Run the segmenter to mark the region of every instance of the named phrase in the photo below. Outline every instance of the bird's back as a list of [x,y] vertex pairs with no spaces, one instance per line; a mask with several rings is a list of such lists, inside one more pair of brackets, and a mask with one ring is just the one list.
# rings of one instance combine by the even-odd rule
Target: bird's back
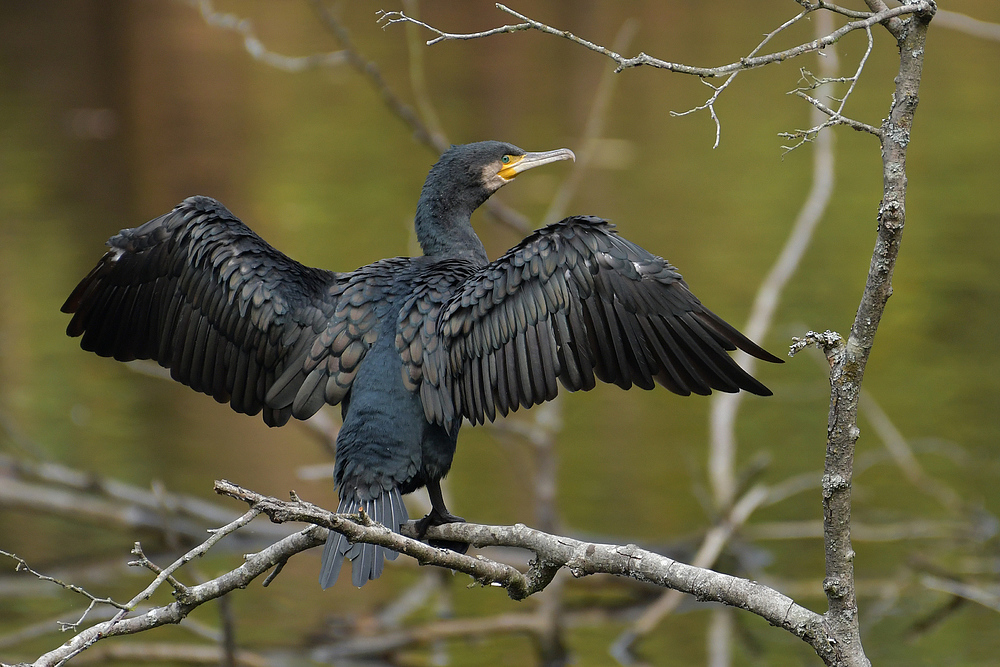
[[[352,513],[363,510],[369,517],[397,532],[408,517],[400,496],[443,478],[452,464],[460,421],[447,428],[428,419],[417,388],[424,355],[422,349],[436,325],[439,313],[474,266],[466,262],[437,262],[423,258],[394,258],[363,267],[354,273],[354,280],[365,285],[364,298],[358,296],[350,307],[360,314],[370,310],[377,318],[374,340],[355,369],[350,389],[342,401],[343,423],[338,435],[335,478],[340,498],[339,512]],[[373,545],[349,544],[341,534],[331,534],[324,551],[320,582],[325,589],[336,581],[345,558],[353,560],[352,581],[357,586],[380,575],[384,558],[394,559],[395,553]]]
[[370,304],[361,303],[354,307],[361,310],[370,306],[378,319],[377,335],[358,367],[349,392],[342,403],[344,421],[338,437],[337,484],[360,489],[359,499],[367,499],[365,489],[375,483],[376,478],[402,486],[404,494],[422,486],[426,466],[438,467],[438,449],[445,447],[449,466],[457,432],[457,423],[451,436],[445,437],[443,426],[428,422],[414,378],[421,373],[423,334],[434,328],[440,311],[474,267],[464,262],[434,262],[421,257],[383,260],[359,269],[355,274],[369,286]]

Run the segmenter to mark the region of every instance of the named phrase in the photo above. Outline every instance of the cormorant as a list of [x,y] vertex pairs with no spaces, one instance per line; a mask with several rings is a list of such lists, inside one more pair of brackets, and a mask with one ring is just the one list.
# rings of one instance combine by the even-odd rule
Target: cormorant
[[[726,354],[737,348],[765,361],[781,362],[699,303],[673,265],[618,235],[611,224],[597,217],[573,216],[538,230],[492,263],[469,221],[474,210],[523,171],[575,156],[568,148],[532,154],[508,143],[489,141],[450,147],[429,172],[417,205],[414,227],[424,256],[390,258],[344,273],[306,267],[274,249],[213,198],[191,196],[167,214],[110,238],[110,249],[71,294],[61,309],[73,316],[66,333],[82,337],[81,348],[116,360],[154,359],[178,381],[252,416],[260,411],[269,427],[309,418],[325,404],[342,405],[343,423],[337,441],[335,480],[341,500],[337,512],[350,513],[361,507],[375,520],[398,532],[408,518],[401,496],[426,486],[433,507],[417,528],[463,520],[447,511],[439,484],[450,468],[463,418],[477,424],[555,398],[560,383],[570,391],[593,389],[596,380],[651,389],[655,381],[677,394],[748,391],[762,396],[772,393]],[[323,554],[320,582],[325,589],[335,582],[345,556],[352,561],[354,585],[379,577],[385,559],[398,555],[382,547],[351,543],[332,530]]]

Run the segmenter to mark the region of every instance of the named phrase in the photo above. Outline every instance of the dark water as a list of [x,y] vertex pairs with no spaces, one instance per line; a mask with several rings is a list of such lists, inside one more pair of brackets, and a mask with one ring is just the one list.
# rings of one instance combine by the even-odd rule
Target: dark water
[[[411,216],[423,178],[434,159],[355,71],[345,68],[290,74],[253,62],[235,34],[207,27],[194,9],[180,2],[4,3],[0,8],[0,410],[19,435],[0,438],[4,453],[39,457],[128,482],[211,498],[212,481],[222,477],[279,497],[292,488],[314,503],[336,505],[331,482],[299,478],[301,467],[330,461],[306,429],[296,425],[275,431],[193,392],[82,352],[63,332],[62,300],[97,259],[107,236],[160,214],[191,193],[214,195],[274,245],[307,264],[346,270],[382,257],[414,253]],[[931,29],[921,99],[910,148],[907,228],[889,302],[864,385],[917,451],[919,463],[988,517],[998,513],[1000,240],[996,190],[1000,183],[1000,46],[943,29]],[[709,91],[694,78],[636,69],[619,75],[596,168],[588,172],[568,212],[598,214],[616,222],[623,234],[676,263],[703,302],[737,325],[744,322],[758,284],[771,265],[808,190],[811,156],[806,148],[783,157],[777,133],[806,126],[806,104],[784,93],[797,85],[798,66],[813,67],[814,57],[740,76],[719,102],[723,143],[713,151],[714,128],[707,115],[668,116],[703,102]],[[565,531],[623,542],[695,544],[706,524],[707,399],[602,387],[561,401],[557,510]],[[427,86],[451,141],[503,138],[531,150],[579,146],[592,99],[608,61],[555,38],[523,33],[481,41],[442,44],[426,49]],[[969,602],[920,633],[913,628],[949,600],[921,586],[922,562],[983,582],[995,574],[996,542],[949,538],[856,543],[866,647],[875,664],[991,665],[1000,647],[1000,615]],[[836,134],[837,180],[834,200],[795,279],[788,287],[765,345],[778,352],[806,329],[847,331],[864,284],[882,183],[877,140],[841,128]],[[792,13],[791,2],[720,16],[718,3],[554,4],[537,17],[607,45],[627,17],[640,18],[639,34],[627,50],[700,65],[728,63]],[[323,595],[314,584],[318,553],[295,559],[272,587],[233,595],[239,645],[255,650],[292,649],[328,629],[329,618],[371,613],[421,574],[405,563],[358,592],[345,581]],[[776,396],[745,401],[737,430],[741,466],[768,455],[761,482],[775,483],[822,467],[828,391],[822,364],[805,354],[759,372]],[[488,429],[465,429],[449,484],[452,510],[478,522],[535,523],[530,453],[524,446],[496,440]],[[123,562],[133,541],[156,537],[2,506],[0,544],[45,571]],[[855,518],[868,525],[953,518],[886,461],[869,467],[855,480]],[[304,3],[249,3],[222,7],[252,17],[265,44],[283,53],[304,54],[338,48]],[[804,539],[754,543],[765,563],[752,576],[780,581],[805,605],[823,612],[821,542]],[[404,29],[376,27],[374,3],[347,6],[343,16],[360,48],[404,100],[412,102]],[[707,611],[690,603],[641,647],[653,664],[686,665],[704,662]],[[734,651],[735,664],[816,664],[807,646],[740,613]],[[897,56],[888,36],[876,30],[876,46],[848,114],[876,126],[888,108]],[[41,620],[81,613],[81,600],[67,594],[38,598],[39,587],[26,598],[0,592],[0,635]],[[560,164],[520,180],[498,196],[537,222],[570,168]],[[453,664],[480,664],[533,655],[529,639],[513,636],[450,645]],[[449,586],[456,617],[523,612],[535,603],[510,603],[501,591],[467,590],[460,575]],[[447,30],[482,29],[508,20],[487,2],[426,7],[427,18]],[[606,648],[626,625],[618,620],[567,631],[576,665],[607,664]],[[820,520],[820,499],[815,489],[758,512],[751,523]],[[598,580],[569,585],[570,607],[646,595]],[[144,585],[116,567],[87,586],[124,601]],[[479,214],[479,230],[493,257],[517,241],[519,236]],[[66,639],[51,633],[32,643],[0,648],[2,661],[28,658]],[[865,41],[856,34],[836,45],[843,76],[852,73]],[[991,0],[966,0],[947,8],[1000,22],[1000,10]],[[880,455],[884,447],[864,420],[858,455]],[[232,554],[202,562],[200,576],[215,576],[236,564]],[[783,48],[810,37],[807,25],[777,42]],[[192,640],[172,627],[145,641]],[[216,611],[205,608],[194,617],[217,626]],[[407,659],[423,665],[430,654],[417,651]]]

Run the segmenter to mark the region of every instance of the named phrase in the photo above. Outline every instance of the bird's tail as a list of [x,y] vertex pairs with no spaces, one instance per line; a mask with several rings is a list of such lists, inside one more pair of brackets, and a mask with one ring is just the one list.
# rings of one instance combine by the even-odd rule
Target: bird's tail
[[[393,560],[398,556],[397,552],[384,547],[363,543],[352,543],[342,534],[330,531],[323,553],[319,581],[323,589],[333,586],[337,580],[345,557],[352,562],[352,583],[359,588],[368,581],[378,578],[382,572],[385,558]],[[394,487],[382,492],[377,498],[360,501],[350,490],[342,489],[343,496],[338,507],[337,513],[356,513],[360,507],[372,519],[396,532],[400,531],[401,526],[409,520],[408,514],[398,489]]]

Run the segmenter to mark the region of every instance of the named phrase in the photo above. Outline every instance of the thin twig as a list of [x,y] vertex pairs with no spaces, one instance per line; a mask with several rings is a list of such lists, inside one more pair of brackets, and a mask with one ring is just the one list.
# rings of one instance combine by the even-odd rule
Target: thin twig
[[32,667],[58,667],[102,639],[141,632],[164,625],[178,623],[199,606],[239,588],[245,588],[249,583],[269,570],[277,563],[286,560],[296,553],[324,544],[326,533],[320,529],[312,527],[306,530],[294,533],[257,553],[248,555],[239,567],[204,583],[189,588],[184,598],[163,606],[150,608],[143,613],[123,618],[121,612],[109,621],[98,623],[80,631],[61,646],[41,656],[32,663]]
[[[731,73],[721,85],[715,86],[702,79],[704,83],[713,89],[713,95],[703,104],[683,112],[677,112],[671,111],[669,115],[677,117],[684,116],[700,110],[708,110],[716,128],[715,142],[712,149],[718,148],[721,138],[721,123],[715,111],[715,104],[722,92],[731,84],[742,70],[738,70]],[[808,15],[814,9],[807,9],[790,19],[766,35],[760,43],[743,59],[754,57],[770,40]]]
[[[786,154],[796,149],[805,143],[813,141],[823,129],[837,125],[847,125],[858,131],[864,131],[880,137],[880,130],[864,123],[842,116],[844,107],[855,89],[873,48],[874,41],[870,26],[865,29],[868,39],[867,47],[853,76],[841,78],[850,84],[848,90],[840,100],[837,109],[832,109],[807,93],[807,90],[818,88],[824,84],[834,82],[829,76],[822,76],[806,89],[795,89],[792,93],[804,99],[830,119],[817,123],[807,130],[790,133],[783,133],[779,136],[799,139],[798,143],[791,146],[783,146]],[[835,71],[835,67],[827,67],[830,71]],[[803,76],[809,76],[807,72],[803,71]],[[835,60],[835,51],[831,58]]]
[[[191,595],[191,589],[182,586],[172,578],[172,574],[181,567],[192,560],[205,554],[213,546],[227,535],[246,525],[254,518],[260,514],[259,510],[251,509],[242,516],[219,529],[212,531],[212,535],[204,542],[191,550],[166,568],[162,569],[153,581],[141,592],[124,605],[119,613],[108,622],[110,629],[104,633],[93,636],[90,641],[81,643],[73,652],[65,656],[63,660],[68,660],[84,650],[107,634],[114,631],[115,626],[118,622],[123,620],[126,614],[140,603],[148,600],[159,586],[166,581],[170,580],[177,592],[187,596]],[[147,559],[137,563],[147,567],[153,566]],[[141,556],[141,549],[137,542],[134,550]]]
[[158,566],[145,556],[140,543],[135,542],[131,553],[139,558],[127,564],[132,567],[143,567],[149,570],[159,578],[162,574],[165,580],[173,587],[175,591],[182,593],[186,593],[187,587],[180,583],[178,580],[168,573],[164,574],[164,570]]
[[[497,8],[524,22],[473,33],[448,33],[399,11],[378,11],[379,21],[384,27],[398,23],[419,26],[439,35],[426,43],[432,45],[442,41],[478,39],[500,34],[534,30],[564,38],[607,57],[616,63],[615,73],[634,67],[648,66],[706,78],[728,75],[726,81],[717,87],[706,82],[714,91],[705,103],[682,112],[670,112],[677,117],[697,111],[707,110],[715,125],[716,131],[714,147],[718,147],[721,136],[721,123],[715,111],[715,104],[723,91],[732,83],[739,72],[785,61],[832,45],[851,32],[862,29],[867,32],[871,42],[871,26],[882,23],[890,26],[900,15],[933,13],[934,3],[928,0],[889,9],[883,6],[875,13],[854,12],[823,1],[812,4],[802,0],[803,11],[766,35],[752,52],[738,61],[717,67],[697,67],[665,61],[642,53],[630,58],[621,55],[618,48],[613,50],[580,37],[570,32],[552,27],[497,3]],[[856,19],[835,30],[831,30],[812,41],[783,51],[762,55],[757,55],[773,37],[820,8]],[[857,130],[870,131],[870,126],[842,116],[837,112],[831,112],[831,119],[823,127],[844,124]],[[867,52],[861,66],[867,59]]]
[[87,598],[90,602],[87,608],[78,620],[74,622],[68,622],[58,621],[61,630],[75,630],[83,621],[91,610],[98,604],[105,604],[124,611],[128,606],[117,602],[109,597],[97,597],[79,586],[67,583],[53,577],[42,574],[31,568],[24,559],[10,552],[0,550],[0,554],[16,561],[15,571],[28,573],[43,581],[52,583]]
[[[836,5],[825,0],[817,0],[816,8],[823,9],[851,18],[862,19],[872,16],[872,12],[865,12],[853,10]],[[795,1],[804,6],[811,6],[810,0],[797,0]]]

